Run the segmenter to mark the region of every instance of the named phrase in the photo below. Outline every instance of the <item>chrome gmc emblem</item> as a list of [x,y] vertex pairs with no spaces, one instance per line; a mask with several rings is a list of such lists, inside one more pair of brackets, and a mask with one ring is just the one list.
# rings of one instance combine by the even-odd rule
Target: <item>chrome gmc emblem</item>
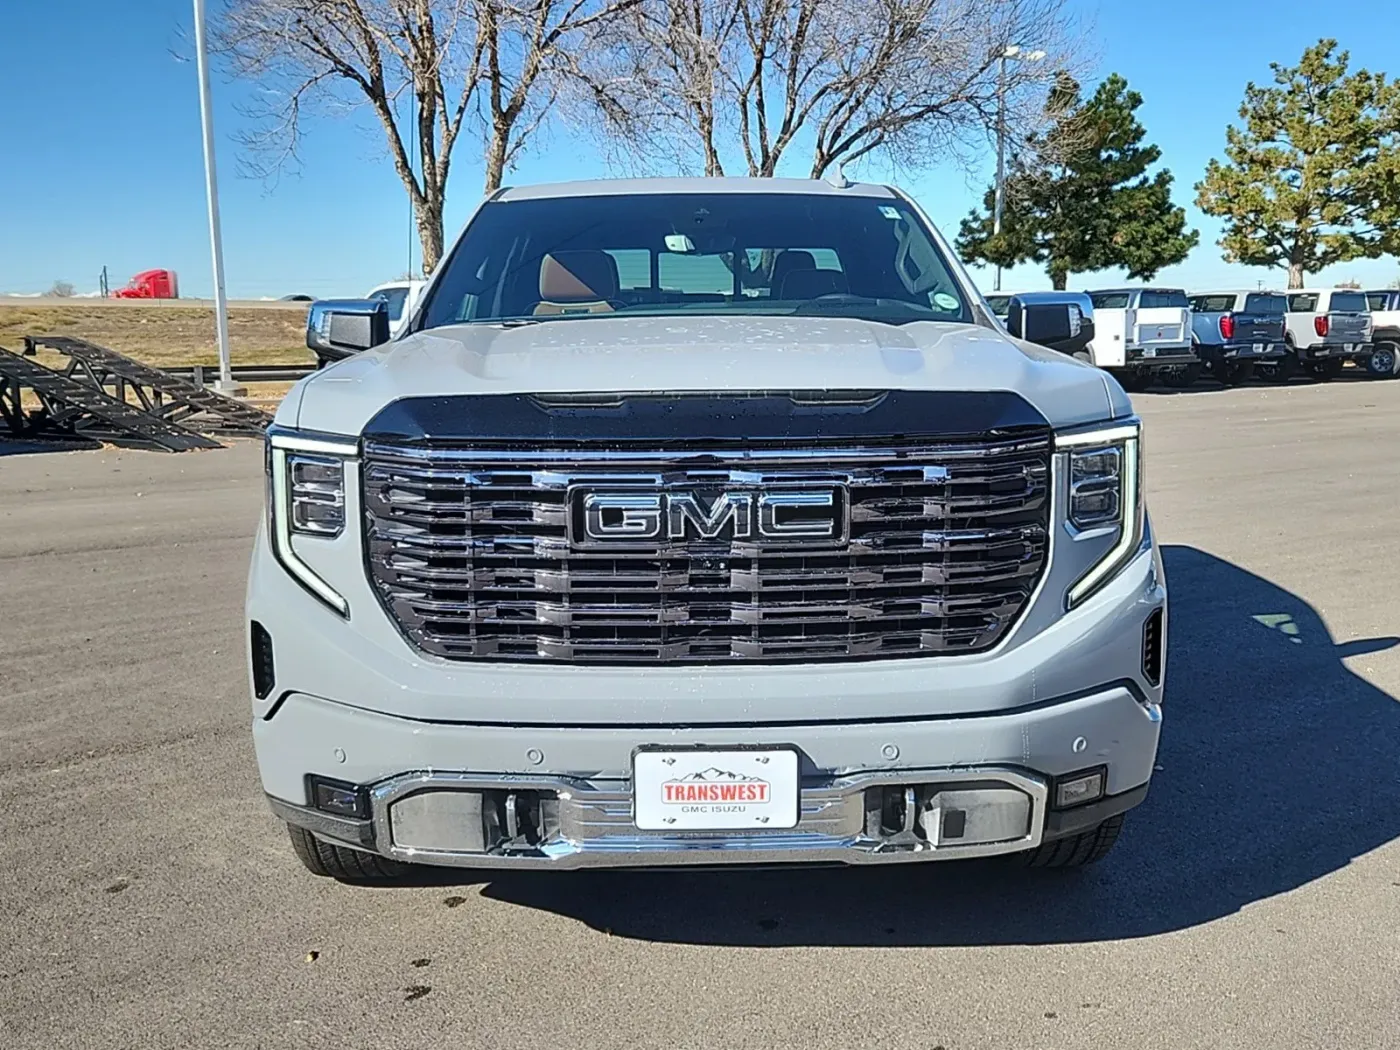
[[723,490],[709,493],[608,490],[579,488],[571,492],[571,531],[574,545],[634,543],[645,544],[691,541],[747,541],[772,545],[840,542],[845,537],[845,505],[843,493],[835,486],[818,488],[761,490]]

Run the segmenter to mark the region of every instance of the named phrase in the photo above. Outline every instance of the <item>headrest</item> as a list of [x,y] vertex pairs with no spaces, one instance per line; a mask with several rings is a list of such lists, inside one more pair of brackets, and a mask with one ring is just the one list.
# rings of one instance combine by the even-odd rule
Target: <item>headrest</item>
[[606,252],[599,250],[571,250],[551,253],[544,257],[540,266],[539,289],[540,298],[548,302],[596,302],[615,298],[620,287],[616,260]]
[[815,257],[810,252],[803,250],[783,250],[774,260],[770,283],[770,288],[775,291],[781,288],[783,280],[787,274],[797,269],[816,269]]
[[849,292],[849,286],[846,276],[842,271],[821,269],[798,269],[791,272],[784,278],[776,298],[781,299],[811,299],[827,294]]

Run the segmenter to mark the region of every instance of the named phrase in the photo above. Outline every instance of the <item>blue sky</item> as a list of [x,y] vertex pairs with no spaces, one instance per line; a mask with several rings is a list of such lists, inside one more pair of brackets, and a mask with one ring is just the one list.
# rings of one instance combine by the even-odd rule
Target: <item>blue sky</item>
[[[162,266],[179,270],[184,296],[211,295],[196,76],[190,41],[191,9],[185,0],[52,0],[43,4],[20,0],[5,11],[5,55],[0,69],[0,292],[40,292],[59,278],[91,291],[104,264],[115,286],[140,269]],[[1215,245],[1220,227],[1189,204],[1208,158],[1219,153],[1248,79],[1267,81],[1269,60],[1294,63],[1328,21],[1357,66],[1400,74],[1394,46],[1400,23],[1393,0],[1351,0],[1345,19],[1319,19],[1317,3],[1290,0],[1176,0],[1169,20],[1123,0],[1084,0],[1078,5],[1093,24],[1098,75],[1120,71],[1146,100],[1139,114],[1177,179],[1177,199],[1201,233],[1201,244],[1187,261],[1158,275],[1163,282],[1195,287],[1283,282],[1283,273],[1227,266]],[[272,184],[239,176],[236,134],[247,87],[215,77],[216,127],[228,291],[233,297],[358,294],[406,269],[409,236],[406,196],[382,152],[379,127],[351,119],[322,119],[309,129],[301,173]],[[948,164],[904,183],[949,236],[990,179],[990,149],[983,170],[972,174]],[[523,160],[507,181],[518,184],[608,173],[586,139],[559,128]],[[481,191],[480,150],[464,137],[456,153],[447,209],[449,237],[459,227]],[[1385,258],[1342,264],[1310,279],[1326,285],[1351,277],[1371,286],[1400,277],[1400,260]],[[1006,288],[1049,287],[1043,272],[1029,265],[1004,277]],[[1070,287],[1112,283],[1121,274],[1076,275]],[[991,288],[991,271],[974,272],[984,288]]]

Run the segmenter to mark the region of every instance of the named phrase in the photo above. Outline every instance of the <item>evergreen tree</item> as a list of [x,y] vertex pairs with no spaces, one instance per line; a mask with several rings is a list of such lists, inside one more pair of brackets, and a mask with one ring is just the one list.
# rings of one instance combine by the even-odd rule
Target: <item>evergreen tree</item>
[[1198,241],[1197,232],[1186,228],[1184,209],[1171,204],[1172,174],[1164,169],[1149,177],[1146,170],[1160,160],[1160,148],[1143,142],[1147,132],[1135,115],[1143,100],[1119,74],[1110,75],[1085,102],[1076,84],[1066,83],[1051,98],[1052,127],[1044,136],[1031,139],[1026,155],[1034,161],[1016,163],[1006,181],[1001,234],[993,236],[995,187],[987,190],[981,211],[975,210],[962,222],[957,247],[965,259],[1007,267],[1030,260],[1043,264],[1056,289],[1064,289],[1070,274],[1123,266],[1133,279],[1151,279],[1162,267],[1183,261]]
[[1350,259],[1400,252],[1400,84],[1364,70],[1348,74],[1348,52],[1336,53],[1336,40],[1324,39],[1306,51],[1295,69],[1272,64],[1275,86],[1261,87],[1249,83],[1239,113],[1244,127],[1227,127],[1226,161],[1212,159],[1197,190],[1197,204],[1205,213],[1225,219],[1225,233],[1220,242],[1226,261],[1288,269],[1288,288],[1301,288],[1305,275]]

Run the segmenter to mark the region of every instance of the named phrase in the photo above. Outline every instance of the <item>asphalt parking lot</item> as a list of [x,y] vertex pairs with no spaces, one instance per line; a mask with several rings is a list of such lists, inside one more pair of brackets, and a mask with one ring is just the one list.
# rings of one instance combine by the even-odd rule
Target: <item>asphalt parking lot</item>
[[262,799],[252,754],[241,648],[243,586],[251,534],[261,507],[261,449],[252,443],[213,453],[71,452],[0,458],[0,1047],[651,1047],[972,1048],[1396,1047],[1400,1034],[1400,382],[1346,382],[1137,396],[1147,426],[1148,499],[1165,553],[1172,603],[1165,732],[1156,784],[1107,861],[1082,873],[1029,872],[983,863],[878,870],[443,877],[397,888],[351,888],[304,872]]

